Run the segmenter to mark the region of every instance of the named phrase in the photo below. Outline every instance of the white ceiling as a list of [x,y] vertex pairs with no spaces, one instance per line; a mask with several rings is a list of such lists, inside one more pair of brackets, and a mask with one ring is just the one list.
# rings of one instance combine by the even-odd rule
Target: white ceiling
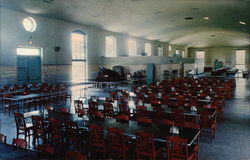
[[[228,46],[250,46],[250,0],[55,0],[51,3],[47,3],[42,0],[1,0],[2,6],[7,8],[24,11],[30,13],[59,19],[92,26],[115,32],[120,32],[135,36],[142,37],[153,40],[157,40],[171,44],[180,45],[191,47],[205,47]],[[184,17],[193,17],[193,20],[185,20]],[[244,21],[247,25],[242,25],[237,22]],[[201,19],[206,16],[210,19],[208,20]],[[210,35],[215,35],[215,37],[211,37]]]

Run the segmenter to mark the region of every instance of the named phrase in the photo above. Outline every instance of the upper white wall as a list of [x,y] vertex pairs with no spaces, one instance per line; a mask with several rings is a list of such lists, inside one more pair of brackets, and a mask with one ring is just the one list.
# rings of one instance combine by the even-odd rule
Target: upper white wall
[[200,50],[204,50],[205,52],[205,65],[209,66],[212,65],[212,67],[215,60],[216,59],[223,62],[225,65],[232,66],[234,67],[236,62],[236,49],[245,49],[246,51],[246,67],[250,68],[250,46],[248,47],[225,47],[207,48],[190,48],[188,49],[189,57],[191,57],[195,58],[195,55],[196,51]]
[[[141,38],[131,36],[107,31],[103,30],[96,29],[92,27],[75,24],[68,22],[63,21],[50,18],[33,15],[4,8],[0,8],[1,14],[0,20],[1,24],[0,33],[1,37],[0,42],[1,47],[0,50],[0,67],[7,67],[9,66],[16,67],[16,48],[20,46],[24,46],[39,47],[43,48],[42,63],[44,65],[71,65],[71,35],[72,31],[77,30],[81,30],[87,34],[87,59],[89,66],[89,75],[91,74],[90,72],[94,71],[99,63],[99,56],[105,56],[105,37],[111,35],[117,38],[117,56],[124,56],[128,55],[128,48],[127,41],[130,39],[135,39],[137,43],[137,55],[141,55],[142,52],[144,52],[144,43],[149,42],[152,44],[152,54],[157,56],[157,47],[160,43],[162,45],[165,44],[157,41],[152,41]],[[27,32],[23,27],[22,23],[23,19],[28,16],[32,16],[37,22],[37,27],[36,31],[32,32]],[[61,47],[60,52],[55,52],[54,49],[55,45]],[[27,44],[29,40],[33,41],[32,45]],[[166,48],[164,48],[164,55],[167,55]],[[1,73],[6,71],[2,69]]]

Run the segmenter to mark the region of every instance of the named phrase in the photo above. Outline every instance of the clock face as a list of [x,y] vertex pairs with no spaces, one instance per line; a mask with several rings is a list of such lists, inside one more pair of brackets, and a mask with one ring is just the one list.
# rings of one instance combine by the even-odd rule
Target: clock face
[[35,20],[31,17],[26,17],[23,21],[23,26],[26,31],[30,32],[34,32],[36,29],[37,25]]

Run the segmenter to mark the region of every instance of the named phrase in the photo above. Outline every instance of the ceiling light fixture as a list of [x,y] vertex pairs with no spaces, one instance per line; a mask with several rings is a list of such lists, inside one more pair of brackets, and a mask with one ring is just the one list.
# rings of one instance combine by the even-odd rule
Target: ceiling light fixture
[[239,24],[246,25],[246,22],[242,21],[239,21]]
[[195,18],[193,17],[185,17],[186,20],[193,20]]
[[209,20],[209,17],[203,17],[204,20]]
[[43,2],[47,3],[51,3],[55,0],[43,0]]

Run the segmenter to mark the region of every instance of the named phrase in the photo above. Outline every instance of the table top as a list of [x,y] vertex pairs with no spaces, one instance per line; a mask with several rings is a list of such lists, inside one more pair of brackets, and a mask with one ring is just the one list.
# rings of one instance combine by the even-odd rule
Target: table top
[[[2,96],[10,94],[16,94],[21,93],[25,91],[25,89],[17,89],[13,91],[6,90],[8,91],[0,92],[0,96]],[[28,90],[32,92],[33,91],[39,90],[39,88],[31,88]]]
[[37,159],[38,157],[37,153],[29,150],[20,149],[12,146],[8,144],[4,144],[0,143],[0,159],[2,160],[9,159],[7,160],[14,159]]
[[41,93],[33,93],[26,95],[18,95],[11,97],[3,97],[4,100],[21,101],[21,100],[30,99],[37,98],[46,96],[50,96],[58,94],[67,93],[67,91],[60,91],[58,92]]
[[[101,119],[90,117],[89,118],[89,124],[95,124],[101,126],[106,130],[109,128],[113,128],[113,127],[122,129],[125,131],[125,135],[129,136],[130,137],[135,138],[136,133],[137,131],[141,131],[153,134],[155,138],[156,141],[165,142],[166,142],[166,137],[168,136],[175,135],[172,133],[170,133],[170,128],[173,126],[161,126],[157,124],[153,123],[152,125],[147,125],[139,124],[137,123],[139,122],[130,120],[128,123],[125,123],[117,122],[116,119]],[[186,128],[178,127],[179,129],[179,133],[178,135],[174,134],[177,136],[184,138],[186,138],[188,142],[188,145],[191,145],[195,139],[196,139],[200,132],[199,130],[190,128]],[[83,123],[82,121],[78,121],[78,123]]]
[[[52,117],[60,120],[63,122],[69,120],[77,122],[79,128],[88,129],[88,125],[91,124],[96,124],[101,126],[106,130],[109,128],[114,127],[122,129],[125,131],[125,135],[132,137],[132,138],[135,137],[137,131],[142,131],[150,133],[154,135],[155,136],[155,140],[163,142],[165,142],[166,137],[169,136],[173,135],[170,131],[170,126],[161,126],[157,124],[153,123],[152,125],[148,126],[143,125],[139,124],[138,123],[137,121],[133,121],[131,120],[127,123],[116,122],[116,119],[107,119],[109,118],[102,119],[94,118],[90,116],[89,115],[88,120],[87,122],[82,119],[84,118],[80,118],[75,114],[70,113],[68,114],[64,114],[57,112],[49,112],[49,113],[43,110],[39,110],[35,111],[24,113],[24,117],[28,118],[29,117],[33,115],[38,115],[42,116],[46,119],[47,118],[52,118]],[[188,145],[191,145],[195,139],[196,139],[200,132],[200,131],[196,129],[186,128],[179,127],[179,132],[178,136],[183,137],[181,138],[186,138],[188,142]]]
[[[166,105],[161,105],[161,106],[164,110],[165,113],[174,113],[173,109],[179,109],[183,111],[182,113],[185,115],[198,116],[200,116],[205,110],[209,109],[210,112],[209,116],[211,117],[215,116],[216,112],[216,109],[212,108],[209,106],[208,106],[205,108],[200,107],[196,107],[197,109],[197,111],[196,112],[184,107],[181,107],[173,108]],[[129,109],[134,110],[136,110],[136,106],[134,102],[135,101],[128,101],[128,105]],[[146,108],[149,111],[153,111],[153,108],[151,104],[143,104]],[[115,111],[119,111],[118,102],[114,102],[113,104],[114,108]]]

